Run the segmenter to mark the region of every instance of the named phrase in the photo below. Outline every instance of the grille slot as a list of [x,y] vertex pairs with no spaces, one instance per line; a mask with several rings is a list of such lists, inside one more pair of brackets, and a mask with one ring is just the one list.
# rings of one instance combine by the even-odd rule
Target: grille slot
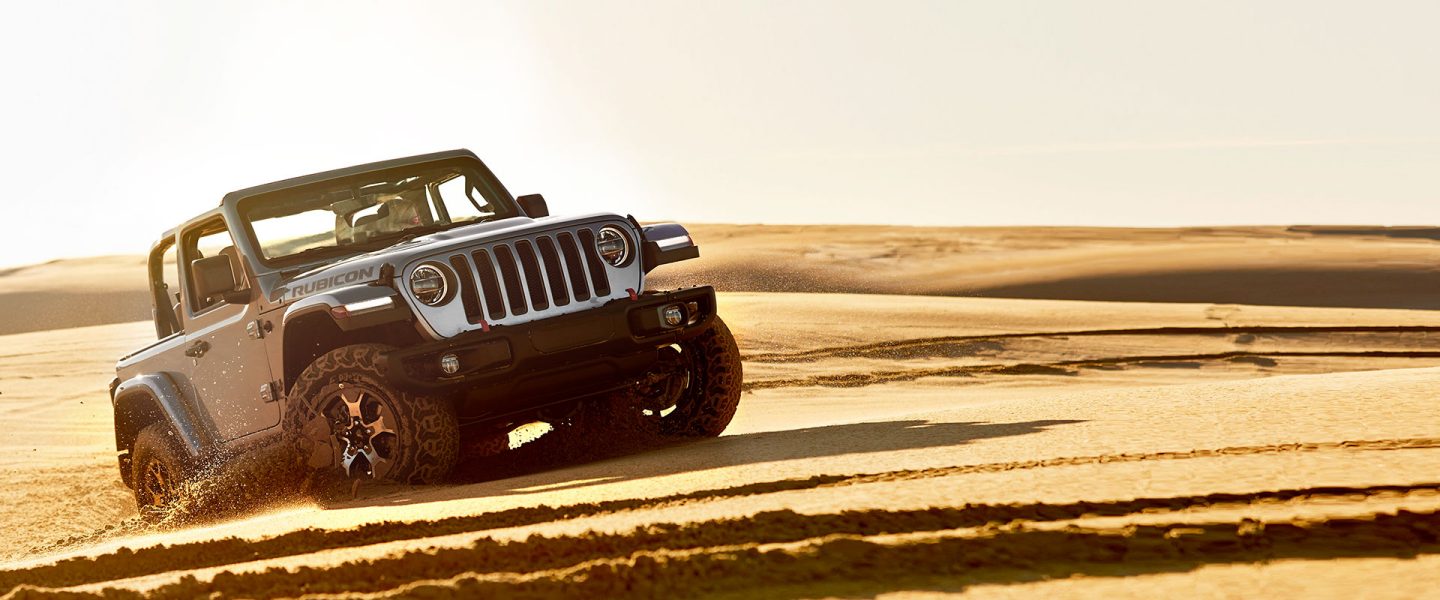
[[526,286],[529,292],[531,306],[538,311],[549,309],[549,301],[546,295],[545,285],[538,261],[534,249],[529,241],[523,240],[515,243],[515,250],[519,257],[523,272]]
[[511,315],[522,315],[528,312],[521,281],[513,253],[507,245],[501,244],[494,247],[494,252],[504,286],[504,291],[509,303]]
[[502,319],[506,316],[506,312],[500,290],[500,285],[489,253],[485,250],[478,250],[472,254],[479,277],[479,286],[484,298],[485,305],[492,320]]
[[595,246],[595,240],[594,233],[588,229],[580,229],[578,233],[579,241],[587,260],[589,271],[596,296],[601,297],[607,296],[611,293],[605,266]]
[[482,321],[483,317],[475,283],[469,263],[463,255],[454,255],[448,259],[458,279],[459,293],[467,320],[470,324]]
[[554,243],[550,237],[546,236],[537,239],[537,245],[551,291],[551,296],[555,306],[564,306],[570,304],[570,295],[565,282],[565,276]]
[[573,236],[567,231],[558,236],[559,243],[566,267],[570,282],[574,290],[574,296],[577,301],[585,301],[591,297],[589,284],[587,280],[581,256]]

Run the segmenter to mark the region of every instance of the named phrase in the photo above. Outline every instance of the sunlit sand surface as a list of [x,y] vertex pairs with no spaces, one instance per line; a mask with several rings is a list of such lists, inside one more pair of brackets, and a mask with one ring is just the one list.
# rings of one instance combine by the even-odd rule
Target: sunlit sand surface
[[[1440,420],[1434,393],[1440,377],[1440,319],[1435,284],[1440,245],[1428,239],[1324,235],[1280,229],[1101,235],[1077,230],[1048,240],[988,230],[893,230],[888,242],[856,241],[851,229],[728,231],[734,243],[717,227],[696,229],[707,255],[692,269],[728,287],[719,308],[736,334],[746,362],[746,390],[737,419],[720,438],[494,475],[463,466],[453,482],[431,487],[361,486],[357,497],[323,504],[298,501],[183,528],[154,529],[140,523],[116,470],[107,386],[115,358],[154,337],[148,322],[129,322],[0,336],[0,477],[10,500],[0,505],[0,591],[163,592],[175,597],[422,596],[854,596],[1099,597],[1216,596],[1417,597],[1440,585]],[[1325,296],[1284,273],[1373,274],[1375,295]],[[1109,294],[1105,301],[961,297],[981,288],[1002,296]],[[123,259],[100,259],[86,267],[106,274],[136,267]],[[1199,273],[1216,287],[1166,288]],[[1278,275],[1270,289],[1245,280],[1267,269]],[[44,291],[43,274],[30,273],[26,291]],[[771,258],[741,268],[744,251]],[[1359,287],[1323,280],[1317,289]],[[880,293],[799,293],[795,289]]]

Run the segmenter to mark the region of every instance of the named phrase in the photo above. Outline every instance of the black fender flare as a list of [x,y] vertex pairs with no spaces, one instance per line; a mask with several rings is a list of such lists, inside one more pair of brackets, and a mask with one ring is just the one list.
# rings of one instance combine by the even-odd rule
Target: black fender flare
[[301,348],[315,343],[313,326],[317,325],[341,337],[364,336],[367,330],[397,322],[411,322],[414,317],[405,300],[392,287],[367,284],[362,284],[328,290],[322,293],[306,297],[286,307],[276,333],[281,341],[275,348],[279,350],[278,362],[285,393],[298,375],[309,363],[305,356],[297,353]]
[[661,223],[640,228],[643,239],[642,254],[644,271],[648,272],[659,266],[700,257],[699,248],[685,227],[676,223]]
[[174,377],[166,372],[139,374],[114,386],[112,398],[114,410],[116,445],[123,481],[131,486],[129,460],[135,438],[144,427],[157,420],[162,420],[168,423],[177,435],[183,448],[192,459],[199,459],[215,446],[214,433],[205,428],[186,402]]
[[[326,313],[342,331],[352,331],[390,322],[410,319],[410,313],[404,300],[391,287],[363,284],[334,289],[303,298],[287,307],[281,319],[282,335],[286,325],[301,317],[316,313]],[[362,310],[348,310],[344,307],[365,306]]]

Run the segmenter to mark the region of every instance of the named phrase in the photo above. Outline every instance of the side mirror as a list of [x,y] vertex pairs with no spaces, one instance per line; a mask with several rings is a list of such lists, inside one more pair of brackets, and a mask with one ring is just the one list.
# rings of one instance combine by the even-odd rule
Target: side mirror
[[532,194],[528,195],[519,196],[516,200],[526,215],[532,218],[537,218],[549,216],[549,212],[546,202],[541,194]]
[[238,290],[232,263],[228,256],[220,255],[191,261],[191,271],[195,278],[196,293],[201,298],[221,297],[228,303],[241,303],[248,302],[249,290]]

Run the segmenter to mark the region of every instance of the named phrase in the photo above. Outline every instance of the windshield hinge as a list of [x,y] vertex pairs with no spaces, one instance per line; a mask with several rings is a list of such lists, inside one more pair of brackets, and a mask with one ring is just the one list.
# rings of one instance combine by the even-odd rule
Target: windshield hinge
[[369,285],[378,286],[393,287],[393,281],[395,277],[395,267],[389,263],[385,263],[380,267],[378,277],[369,283]]

